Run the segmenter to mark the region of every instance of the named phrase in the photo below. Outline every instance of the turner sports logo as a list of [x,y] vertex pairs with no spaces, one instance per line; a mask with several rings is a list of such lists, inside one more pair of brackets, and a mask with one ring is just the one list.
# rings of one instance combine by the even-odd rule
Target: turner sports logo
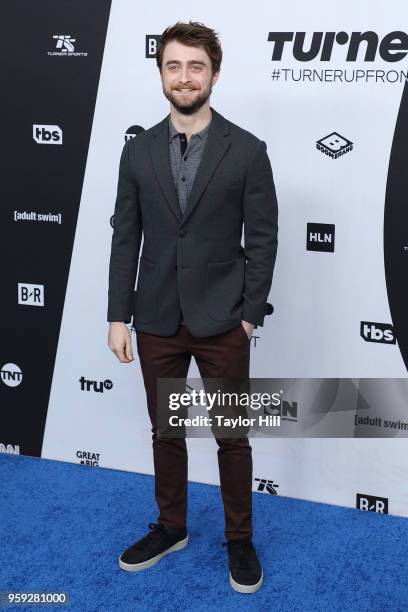
[[335,224],[307,223],[307,233],[306,250],[313,251],[334,252],[335,240]]
[[316,148],[329,158],[336,159],[353,150],[353,143],[349,140],[336,132],[333,132],[322,138],[316,142]]
[[333,49],[337,47],[344,47],[345,61],[354,62],[361,58],[366,62],[372,62],[379,56],[383,61],[395,63],[404,59],[408,52],[408,34],[402,31],[392,31],[381,38],[376,32],[370,31],[349,33],[341,31],[339,32],[315,32],[311,34],[304,32],[269,32],[267,40],[273,43],[272,61],[281,61],[286,46],[294,59],[300,62],[308,62],[314,60],[329,62],[332,57]]
[[55,41],[55,49],[52,51],[48,51],[46,52],[48,56],[71,57],[84,57],[88,56],[88,52],[76,51],[73,43],[77,42],[75,37],[74,39],[70,34],[58,34],[52,36]]
[[368,342],[380,343],[387,344],[396,344],[396,338],[394,330],[392,325],[382,323],[374,322],[362,321],[360,325],[360,334],[363,339]]
[[356,499],[356,508],[361,510],[380,513],[388,514],[388,498],[380,497],[369,495],[361,494],[357,494]]
[[256,489],[256,491],[263,493],[272,495],[276,495],[278,494],[277,490],[279,487],[279,485],[273,482],[273,480],[258,478],[254,478],[255,482],[259,483]]

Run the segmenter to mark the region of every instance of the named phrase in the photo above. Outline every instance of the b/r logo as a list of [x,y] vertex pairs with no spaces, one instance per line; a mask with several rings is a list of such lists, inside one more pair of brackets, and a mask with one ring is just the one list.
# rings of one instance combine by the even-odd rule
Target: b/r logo
[[356,503],[356,508],[365,511],[367,511],[388,514],[388,498],[379,497],[370,495],[357,494]]
[[396,344],[396,338],[393,327],[393,325],[374,322],[366,322],[362,321],[360,328],[360,334],[363,339],[368,342],[382,343],[387,344]]

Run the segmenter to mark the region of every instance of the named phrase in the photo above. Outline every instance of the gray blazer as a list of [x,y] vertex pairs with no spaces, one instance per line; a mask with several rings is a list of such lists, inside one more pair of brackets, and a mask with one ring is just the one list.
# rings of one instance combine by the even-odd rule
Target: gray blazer
[[[182,310],[186,324],[193,335],[200,337],[215,335],[234,328],[242,319],[263,327],[265,315],[273,309],[267,300],[271,286],[277,248],[278,210],[273,176],[265,142],[226,119],[211,107],[213,113],[207,140],[187,204],[186,212],[182,215],[170,168],[168,140],[168,115],[158,123],[125,143],[121,154],[110,259],[107,321],[130,321],[133,315],[133,326],[140,331],[163,336],[173,336],[178,328]],[[245,248],[241,245],[243,225]],[[143,234],[142,253],[138,258]],[[135,286],[137,270],[139,270],[136,291]]]

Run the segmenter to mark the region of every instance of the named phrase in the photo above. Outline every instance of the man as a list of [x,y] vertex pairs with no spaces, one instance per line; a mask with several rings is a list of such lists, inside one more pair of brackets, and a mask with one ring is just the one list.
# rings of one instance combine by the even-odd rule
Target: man
[[[277,247],[277,205],[273,177],[265,142],[229,121],[211,107],[209,101],[212,88],[219,78],[222,52],[216,33],[201,23],[176,23],[163,32],[156,57],[164,94],[170,103],[170,114],[151,128],[125,143],[121,156],[110,261],[108,302],[109,346],[122,363],[133,361],[130,333],[126,325],[133,318],[152,431],[156,499],[160,511],[157,523],[149,523],[150,533],[123,552],[118,562],[123,570],[136,571],[150,567],[166,554],[184,548],[188,542],[186,522],[187,478],[187,454],[185,438],[166,438],[157,432],[157,378],[186,378],[192,354],[203,378],[245,378],[249,376],[250,341],[254,326],[263,326],[272,279]],[[240,593],[256,592],[262,584],[263,574],[252,540],[252,457],[248,437],[217,438],[221,491],[224,505],[231,586]],[[137,287],[134,291],[142,234],[144,239],[140,260]],[[241,246],[242,225],[244,229],[245,248]],[[246,82],[250,94],[252,83]]]

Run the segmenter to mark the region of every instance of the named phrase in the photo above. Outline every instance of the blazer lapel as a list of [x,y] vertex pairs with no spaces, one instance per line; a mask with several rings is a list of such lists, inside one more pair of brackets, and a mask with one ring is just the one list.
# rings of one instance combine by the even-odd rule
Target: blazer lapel
[[150,153],[157,177],[170,208],[180,223],[184,223],[191,214],[198,202],[206,186],[215,170],[232,143],[228,136],[230,131],[224,117],[211,107],[212,119],[208,133],[207,139],[187,203],[186,209],[183,216],[180,207],[177,192],[174,184],[170,166],[168,135],[168,115],[157,125],[150,143]]

